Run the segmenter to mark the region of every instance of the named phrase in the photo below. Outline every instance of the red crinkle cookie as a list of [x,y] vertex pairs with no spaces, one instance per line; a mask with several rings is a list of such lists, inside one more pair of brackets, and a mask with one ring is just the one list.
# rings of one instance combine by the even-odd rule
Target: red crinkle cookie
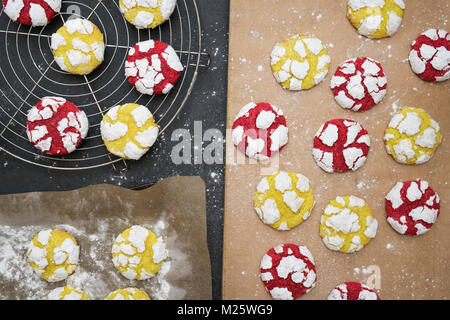
[[416,40],[412,42],[412,48],[409,55],[409,60],[412,70],[423,80],[430,82],[439,82],[444,81],[450,78],[450,35],[446,30],[440,29],[429,29],[422,33]]
[[52,155],[64,155],[73,152],[87,135],[89,127],[88,119],[85,113],[79,109],[72,103],[62,98],[56,97],[45,97],[40,102],[30,109],[27,116],[27,135],[32,144],[37,148],[43,152]]
[[139,92],[150,95],[157,94],[167,94],[174,86],[184,68],[178,56],[173,48],[168,44],[155,40],[148,40],[138,43],[130,49],[125,67],[125,74],[128,78],[129,82],[136,87]]
[[4,8],[4,12],[9,16],[11,20],[18,22],[25,25],[43,26],[49,23],[56,13],[60,11],[61,5],[61,0],[2,0]]
[[288,130],[282,110],[268,103],[250,103],[242,108],[236,117],[232,127],[232,140],[239,150],[244,153],[249,157],[262,160],[270,158],[274,153],[281,151],[288,141]]
[[335,119],[327,122],[322,125],[317,132],[314,139],[313,156],[318,166],[327,172],[331,173],[336,171],[341,172],[352,170],[354,171],[361,167],[365,162],[370,149],[370,138],[367,131],[356,121],[348,119]]
[[429,185],[427,181],[418,179],[418,180],[399,182],[394,186],[386,196],[385,208],[388,222],[397,233],[415,236],[428,232],[436,221],[440,213],[440,199],[438,195]]
[[387,80],[382,67],[380,63],[370,58],[364,57],[358,57],[346,61],[339,66],[336,71],[330,82],[330,86],[334,94],[335,99],[342,108],[349,109],[356,111],[362,111],[370,109],[381,101],[385,97],[387,85]]
[[294,300],[307,293],[315,286],[317,278],[313,256],[307,247],[293,244],[282,244],[271,249],[262,257],[260,268],[260,276],[267,290],[273,299],[282,300]]
[[366,285],[358,282],[345,282],[335,287],[330,293],[327,299],[330,300],[380,300],[380,299],[376,292],[370,288]]

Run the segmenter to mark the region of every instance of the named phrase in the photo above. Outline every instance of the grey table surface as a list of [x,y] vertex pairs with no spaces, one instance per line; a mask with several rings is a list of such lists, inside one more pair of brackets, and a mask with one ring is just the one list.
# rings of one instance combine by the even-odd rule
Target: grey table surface
[[223,140],[215,141],[225,149],[227,86],[229,0],[197,0],[202,29],[202,49],[211,55],[211,63],[209,69],[200,69],[196,83],[182,111],[168,129],[161,136],[148,154],[140,161],[132,162],[127,170],[121,173],[113,170],[112,166],[72,172],[43,168],[20,161],[0,150],[0,194],[7,194],[40,191],[60,191],[71,190],[95,184],[111,184],[129,188],[155,184],[162,179],[173,176],[200,176],[206,183],[207,223],[207,233],[211,262],[213,299],[220,299],[222,290],[222,263],[224,196],[224,161],[225,152],[221,155],[217,153],[215,163],[209,164],[198,160],[199,150],[205,150],[211,142],[192,143],[192,155],[188,164],[174,164],[171,158],[172,151],[180,142],[172,136],[177,129],[187,129],[193,138],[195,129],[204,132],[210,129],[223,135]]

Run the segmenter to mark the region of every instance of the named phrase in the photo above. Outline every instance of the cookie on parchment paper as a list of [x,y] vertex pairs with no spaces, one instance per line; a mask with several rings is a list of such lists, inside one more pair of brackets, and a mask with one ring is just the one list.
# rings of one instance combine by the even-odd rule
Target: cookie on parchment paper
[[307,247],[289,243],[276,246],[268,251],[263,257],[260,264],[260,276],[266,289],[273,299],[280,300],[295,300],[307,293],[316,285],[317,278],[314,259],[310,251]]
[[296,35],[276,45],[271,54],[271,65],[273,74],[276,80],[283,88],[294,91],[310,89],[322,82],[328,73],[331,60],[326,49],[321,40],[311,35]]
[[239,112],[234,121],[232,128],[232,140],[239,150],[249,157],[255,159],[264,160],[268,159],[277,152],[281,151],[288,142],[288,130],[283,111],[275,106],[265,102],[259,103],[255,103],[251,102],[244,106]]
[[405,107],[394,115],[385,131],[384,140],[387,153],[393,157],[398,163],[413,165],[423,164],[431,159],[441,142],[442,138],[439,124],[423,109],[410,107]]
[[378,61],[367,57],[359,57],[347,60],[338,67],[330,82],[330,86],[337,102],[342,108],[357,111],[364,111],[370,109],[380,102],[386,94],[387,80],[382,67]]
[[378,223],[373,214],[371,209],[363,199],[351,195],[349,196],[337,197],[326,206],[320,220],[320,235],[325,246],[331,250],[347,253],[353,253],[359,251],[371,241],[376,236]]
[[398,182],[389,192],[386,196],[386,200],[385,205],[387,221],[395,231],[401,234],[416,236],[428,232],[436,221],[440,213],[440,199],[438,195],[429,185],[427,181],[418,179],[417,180]]
[[450,79],[450,35],[445,29],[429,29],[422,33],[417,39],[412,42],[412,48],[409,55],[409,60],[412,70],[423,80],[430,82],[441,82]]
[[367,131],[356,121],[348,119],[333,119],[325,123],[320,127],[315,136],[313,146],[313,156],[318,166],[328,173],[339,172],[345,172],[350,170],[354,171],[361,167],[366,161],[370,148],[370,138]]
[[341,284],[340,284],[333,289],[328,295],[327,300],[380,300],[380,299],[377,293],[366,285],[362,283],[356,282],[346,282]]
[[405,4],[403,0],[349,0],[347,8],[347,17],[360,34],[367,37],[377,39],[392,36],[397,32],[401,24],[405,8]]

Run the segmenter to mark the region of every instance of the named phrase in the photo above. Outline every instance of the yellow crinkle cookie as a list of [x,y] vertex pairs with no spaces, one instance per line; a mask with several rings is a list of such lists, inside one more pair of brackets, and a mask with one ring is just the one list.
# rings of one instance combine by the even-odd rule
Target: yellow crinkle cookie
[[151,300],[149,296],[143,291],[139,289],[135,288],[127,288],[123,289],[120,289],[110,293],[106,299],[107,300]]
[[384,139],[387,152],[398,162],[404,164],[421,164],[430,160],[440,143],[442,138],[439,124],[434,120],[422,109],[409,107],[405,107],[400,111],[394,115],[385,131]]
[[46,300],[90,300],[89,296],[83,292],[76,289],[72,287],[67,285],[67,286],[56,288],[51,291],[46,298]]
[[396,33],[401,24],[404,11],[405,5],[403,0],[349,0],[347,14],[348,18],[352,24],[358,31],[359,34],[376,39],[391,36]]
[[310,89],[324,80],[328,72],[331,60],[329,55],[321,40],[313,36],[307,35],[296,35],[275,46],[271,54],[271,64],[274,77],[284,88],[291,90],[299,90]]
[[140,29],[143,28],[154,28],[160,25],[169,19],[175,8],[176,4],[176,0],[119,0],[120,9],[126,20]]
[[73,273],[78,263],[79,255],[79,247],[74,237],[66,232],[59,230],[49,230],[40,231],[33,239],[31,245],[27,253],[27,260],[33,269],[44,279],[50,282],[55,282],[65,280],[69,275]]
[[116,239],[112,248],[112,260],[114,265],[121,274],[128,279],[133,280],[143,280],[151,278],[160,270],[162,263],[167,258],[167,252],[162,238],[157,238],[155,234],[150,230],[141,226],[132,226],[121,233]]
[[282,230],[288,230],[298,225],[308,218],[314,205],[314,199],[312,190],[308,178],[300,174],[291,172],[279,171],[262,179],[257,186],[257,190],[254,196],[254,207],[261,220],[275,229]]
[[146,106],[131,103],[114,107],[108,111],[103,118],[100,128],[103,140],[109,152],[126,159],[138,160],[144,155],[155,142],[158,136],[159,130],[158,126],[155,122],[152,114]]
[[342,197],[338,196],[327,205],[321,217],[320,235],[324,244],[331,250],[348,253],[352,253],[360,250],[376,235],[378,224],[370,208],[363,199],[353,196],[346,196]]
[[70,19],[59,29],[51,36],[51,48],[53,52],[55,60],[60,68],[64,71],[79,75],[83,75],[88,74],[98,67],[104,61],[104,55],[105,47],[103,35],[96,25],[88,20],[87,19]]

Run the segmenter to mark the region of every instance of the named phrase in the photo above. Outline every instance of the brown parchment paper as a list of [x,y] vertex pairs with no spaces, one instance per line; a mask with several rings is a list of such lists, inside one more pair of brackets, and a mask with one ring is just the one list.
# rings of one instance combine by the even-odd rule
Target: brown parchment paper
[[[93,299],[104,299],[110,292],[121,288],[136,287],[146,291],[153,300],[168,299],[183,299],[188,300],[211,299],[211,280],[210,259],[206,239],[205,187],[202,179],[198,177],[173,177],[164,180],[149,188],[139,191],[134,191],[110,185],[96,185],[77,190],[64,192],[42,192],[0,196],[0,271],[0,299],[44,299],[51,289],[69,284],[84,291]],[[168,256],[157,275],[152,279],[140,281],[132,281],[125,278],[116,270],[111,260],[111,248],[116,237],[124,230],[133,225],[142,225],[147,227],[165,240]],[[80,247],[80,261],[75,273],[65,281],[50,284],[38,277],[26,261],[26,253],[30,242],[36,233],[45,228],[60,229],[71,233],[77,240]]]
[[[433,84],[422,81],[412,72],[407,59],[412,41],[422,32],[432,27],[448,29],[449,3],[445,0],[424,1],[420,0],[408,0],[401,29],[390,39],[372,40],[359,36],[346,17],[346,0],[250,0],[231,0],[227,129],[231,128],[234,118],[242,106],[250,102],[270,102],[282,109],[287,117],[290,141],[279,156],[279,169],[303,173],[311,180],[316,203],[311,215],[303,224],[287,232],[276,231],[261,222],[253,210],[253,194],[262,176],[271,172],[263,172],[268,166],[255,164],[236,164],[237,152],[228,134],[226,181],[223,274],[223,299],[270,299],[259,277],[260,258],[273,246],[288,242],[308,246],[315,258],[318,281],[316,287],[300,299],[326,299],[331,289],[343,281],[362,281],[375,288],[382,299],[448,299],[450,295],[450,237],[449,192],[450,82]],[[325,43],[332,60],[329,74],[321,84],[307,91],[291,92],[282,89],[273,78],[270,67],[270,54],[275,44],[298,33],[313,33]],[[329,201],[337,196],[351,194],[364,198],[371,207],[379,223],[377,236],[363,250],[352,255],[329,251],[322,243],[319,233],[319,221],[323,210]],[[386,127],[395,111],[406,105],[421,107],[439,122],[443,136],[442,144],[429,162],[419,166],[407,166],[396,163],[386,152],[382,138]],[[316,165],[311,155],[313,136],[322,123],[333,118],[350,118],[359,122],[369,131],[372,146],[366,164],[355,172],[327,174]],[[441,197],[441,214],[430,232],[415,238],[397,234],[385,220],[384,197],[397,181],[424,178]],[[369,56],[381,62],[388,79],[388,92],[383,101],[371,110],[359,113],[345,110],[338,106],[329,87],[330,78],[340,63],[355,56]]]

